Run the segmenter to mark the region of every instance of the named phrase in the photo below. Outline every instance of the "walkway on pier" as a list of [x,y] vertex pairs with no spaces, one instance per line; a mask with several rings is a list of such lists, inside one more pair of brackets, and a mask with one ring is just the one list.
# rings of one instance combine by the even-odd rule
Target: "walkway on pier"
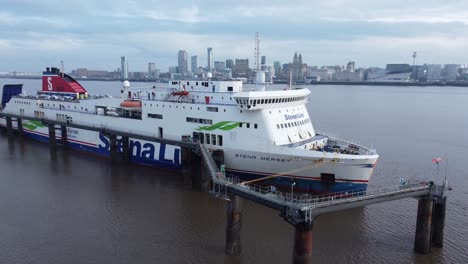
[[432,246],[442,247],[445,223],[446,197],[444,193],[445,185],[440,186],[430,182],[421,182],[407,183],[394,187],[372,190],[358,190],[320,195],[302,194],[278,191],[274,186],[265,186],[244,182],[239,179],[219,172],[213,159],[208,150],[200,144],[202,156],[212,177],[212,185],[210,193],[215,196],[229,201],[227,205],[226,246],[226,253],[230,255],[240,255],[241,249],[242,210],[239,196],[279,211],[281,216],[289,223],[295,227],[295,235],[293,253],[293,263],[297,264],[310,263],[312,258],[312,230],[314,219],[323,214],[374,204],[412,197],[419,199],[414,248],[415,252],[425,254],[429,253]]
[[357,190],[345,192],[339,192],[321,195],[301,194],[293,194],[286,192],[277,191],[275,187],[252,184],[245,184],[238,178],[226,176],[218,173],[217,177],[213,178],[213,187],[211,193],[227,199],[230,193],[245,198],[274,209],[282,211],[285,217],[294,222],[299,222],[303,221],[310,222],[318,215],[379,203],[411,197],[418,197],[431,194],[440,195],[440,189],[436,189],[432,183],[428,182],[419,182],[388,188],[372,190]]

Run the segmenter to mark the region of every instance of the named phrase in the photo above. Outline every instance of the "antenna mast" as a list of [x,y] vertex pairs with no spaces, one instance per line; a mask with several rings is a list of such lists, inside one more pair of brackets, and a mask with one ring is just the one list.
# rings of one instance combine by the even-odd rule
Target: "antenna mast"
[[62,59],[61,62],[61,72],[64,73],[64,63]]
[[259,38],[259,34],[260,33],[256,32],[255,39],[255,56],[256,70],[257,72],[260,71],[260,48],[259,44],[260,42]]

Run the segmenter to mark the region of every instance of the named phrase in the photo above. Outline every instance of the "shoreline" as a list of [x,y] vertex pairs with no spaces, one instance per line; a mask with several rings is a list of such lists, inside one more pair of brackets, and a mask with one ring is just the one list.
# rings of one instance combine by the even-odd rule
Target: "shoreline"
[[[325,81],[321,82],[312,82],[308,84],[304,82],[295,82],[291,84],[296,85],[345,85],[354,86],[358,85],[367,86],[417,86],[421,87],[432,86],[437,86],[442,87],[447,86],[464,87],[468,87],[468,81],[460,81],[438,82],[384,82],[362,81],[357,82],[333,81]],[[0,79],[41,79],[43,76],[29,76],[25,77],[21,76],[0,76]],[[120,79],[113,79],[91,78],[75,78],[76,80],[83,81],[120,81]],[[172,80],[159,80],[137,79],[129,79],[130,82],[145,82],[162,83],[167,82]],[[272,84],[289,84],[289,82],[285,81],[277,81]]]

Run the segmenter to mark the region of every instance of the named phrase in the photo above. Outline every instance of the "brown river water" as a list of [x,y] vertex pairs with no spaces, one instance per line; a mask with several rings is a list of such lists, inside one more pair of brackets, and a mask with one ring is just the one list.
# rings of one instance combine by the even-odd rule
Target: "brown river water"
[[[9,139],[3,131],[0,135],[0,263],[100,263],[291,263],[294,229],[273,210],[243,199],[242,255],[237,258],[224,255],[226,202],[191,189],[178,172],[133,165],[111,165],[110,160],[60,148],[54,153],[46,144],[27,139]],[[313,263],[468,263],[468,88],[444,87],[308,86],[312,93],[308,108],[314,127],[345,139],[352,139],[364,145],[376,148],[380,156],[369,189],[398,185],[400,178],[442,181],[446,171],[452,191],[448,192],[448,200],[444,249],[434,248],[428,256],[413,253],[417,200],[410,198],[321,216],[314,222],[313,237]],[[120,82],[81,82],[92,94],[119,94]],[[31,94],[40,87],[40,80],[18,80],[0,79],[0,84],[23,82],[26,90]],[[436,167],[430,160],[435,157],[441,157],[443,161],[438,176]]]

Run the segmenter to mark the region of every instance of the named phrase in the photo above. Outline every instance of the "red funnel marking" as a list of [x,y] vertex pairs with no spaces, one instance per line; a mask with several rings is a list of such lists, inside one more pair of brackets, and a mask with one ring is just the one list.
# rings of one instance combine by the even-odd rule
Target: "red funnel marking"
[[82,94],[87,92],[77,81],[70,76],[66,74],[62,73],[56,68],[52,68],[51,71],[47,71],[43,72],[42,83],[42,92],[57,92],[74,93],[78,93]]

